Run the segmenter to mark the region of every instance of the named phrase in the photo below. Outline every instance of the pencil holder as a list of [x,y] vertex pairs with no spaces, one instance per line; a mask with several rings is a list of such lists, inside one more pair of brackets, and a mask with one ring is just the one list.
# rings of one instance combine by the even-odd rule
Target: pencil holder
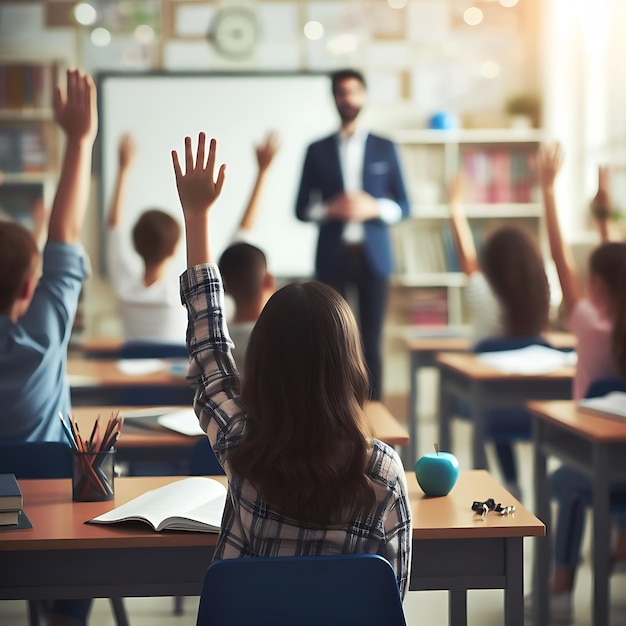
[[114,498],[114,470],[115,448],[105,452],[86,452],[72,451],[73,466],[72,483],[72,497],[73,501],[91,502],[96,501],[106,501]]

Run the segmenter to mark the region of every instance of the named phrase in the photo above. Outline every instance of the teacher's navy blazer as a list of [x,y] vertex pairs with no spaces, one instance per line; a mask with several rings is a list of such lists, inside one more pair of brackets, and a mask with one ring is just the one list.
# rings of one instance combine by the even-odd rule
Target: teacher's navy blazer
[[[296,205],[296,216],[303,221],[310,221],[306,210],[314,201],[328,202],[344,190],[344,186],[339,158],[338,137],[336,133],[309,145],[306,153]],[[372,134],[367,135],[364,156],[362,189],[375,198],[386,198],[397,202],[401,209],[403,218],[408,216],[409,205],[394,144],[390,141]],[[332,281],[341,262],[342,237],[345,221],[328,219],[320,223],[315,265],[317,278],[323,281]],[[374,274],[383,277],[389,276],[393,270],[393,261],[391,241],[388,226],[381,218],[364,221],[364,239],[363,243],[365,256]]]

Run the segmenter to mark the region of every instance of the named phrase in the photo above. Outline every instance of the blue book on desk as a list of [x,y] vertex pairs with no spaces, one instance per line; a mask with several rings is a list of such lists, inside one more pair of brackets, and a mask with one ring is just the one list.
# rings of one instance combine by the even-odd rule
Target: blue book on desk
[[22,494],[14,474],[0,474],[0,512],[11,511],[16,511],[21,509],[23,504]]

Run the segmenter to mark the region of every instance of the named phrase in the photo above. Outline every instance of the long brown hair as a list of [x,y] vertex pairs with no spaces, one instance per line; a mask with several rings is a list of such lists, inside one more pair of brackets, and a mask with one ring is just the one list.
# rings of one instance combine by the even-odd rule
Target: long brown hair
[[550,300],[549,286],[542,257],[535,240],[524,230],[516,227],[502,227],[488,237],[481,250],[481,267],[494,293],[501,304],[503,310],[506,334],[510,336],[531,337],[539,335],[546,330],[548,324]]
[[622,377],[626,379],[626,243],[616,242],[610,242],[602,245],[595,249],[590,257],[589,266],[591,275],[599,277],[604,283],[607,289],[609,297],[609,312],[613,324],[612,343],[618,371]]
[[247,428],[240,444],[230,455],[229,460],[233,472],[253,485],[270,505],[304,525],[323,526],[344,522],[361,511],[371,509],[376,501],[373,486],[365,472],[371,453],[371,440],[366,431],[363,408],[370,392],[357,324],[345,300],[332,288],[316,281],[284,286],[269,299],[252,332],[246,352],[242,400],[248,415]]

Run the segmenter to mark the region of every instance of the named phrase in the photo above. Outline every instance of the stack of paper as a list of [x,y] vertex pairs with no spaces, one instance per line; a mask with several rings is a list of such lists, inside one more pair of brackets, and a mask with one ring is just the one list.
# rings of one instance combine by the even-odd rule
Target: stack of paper
[[527,347],[515,350],[482,353],[477,356],[479,361],[503,373],[512,374],[533,375],[553,372],[568,366],[574,366],[578,360],[575,352],[564,352],[548,347],[537,345],[532,345]]
[[626,392],[615,391],[601,397],[579,400],[579,407],[586,411],[600,414],[607,417],[611,417],[619,419],[626,419]]

